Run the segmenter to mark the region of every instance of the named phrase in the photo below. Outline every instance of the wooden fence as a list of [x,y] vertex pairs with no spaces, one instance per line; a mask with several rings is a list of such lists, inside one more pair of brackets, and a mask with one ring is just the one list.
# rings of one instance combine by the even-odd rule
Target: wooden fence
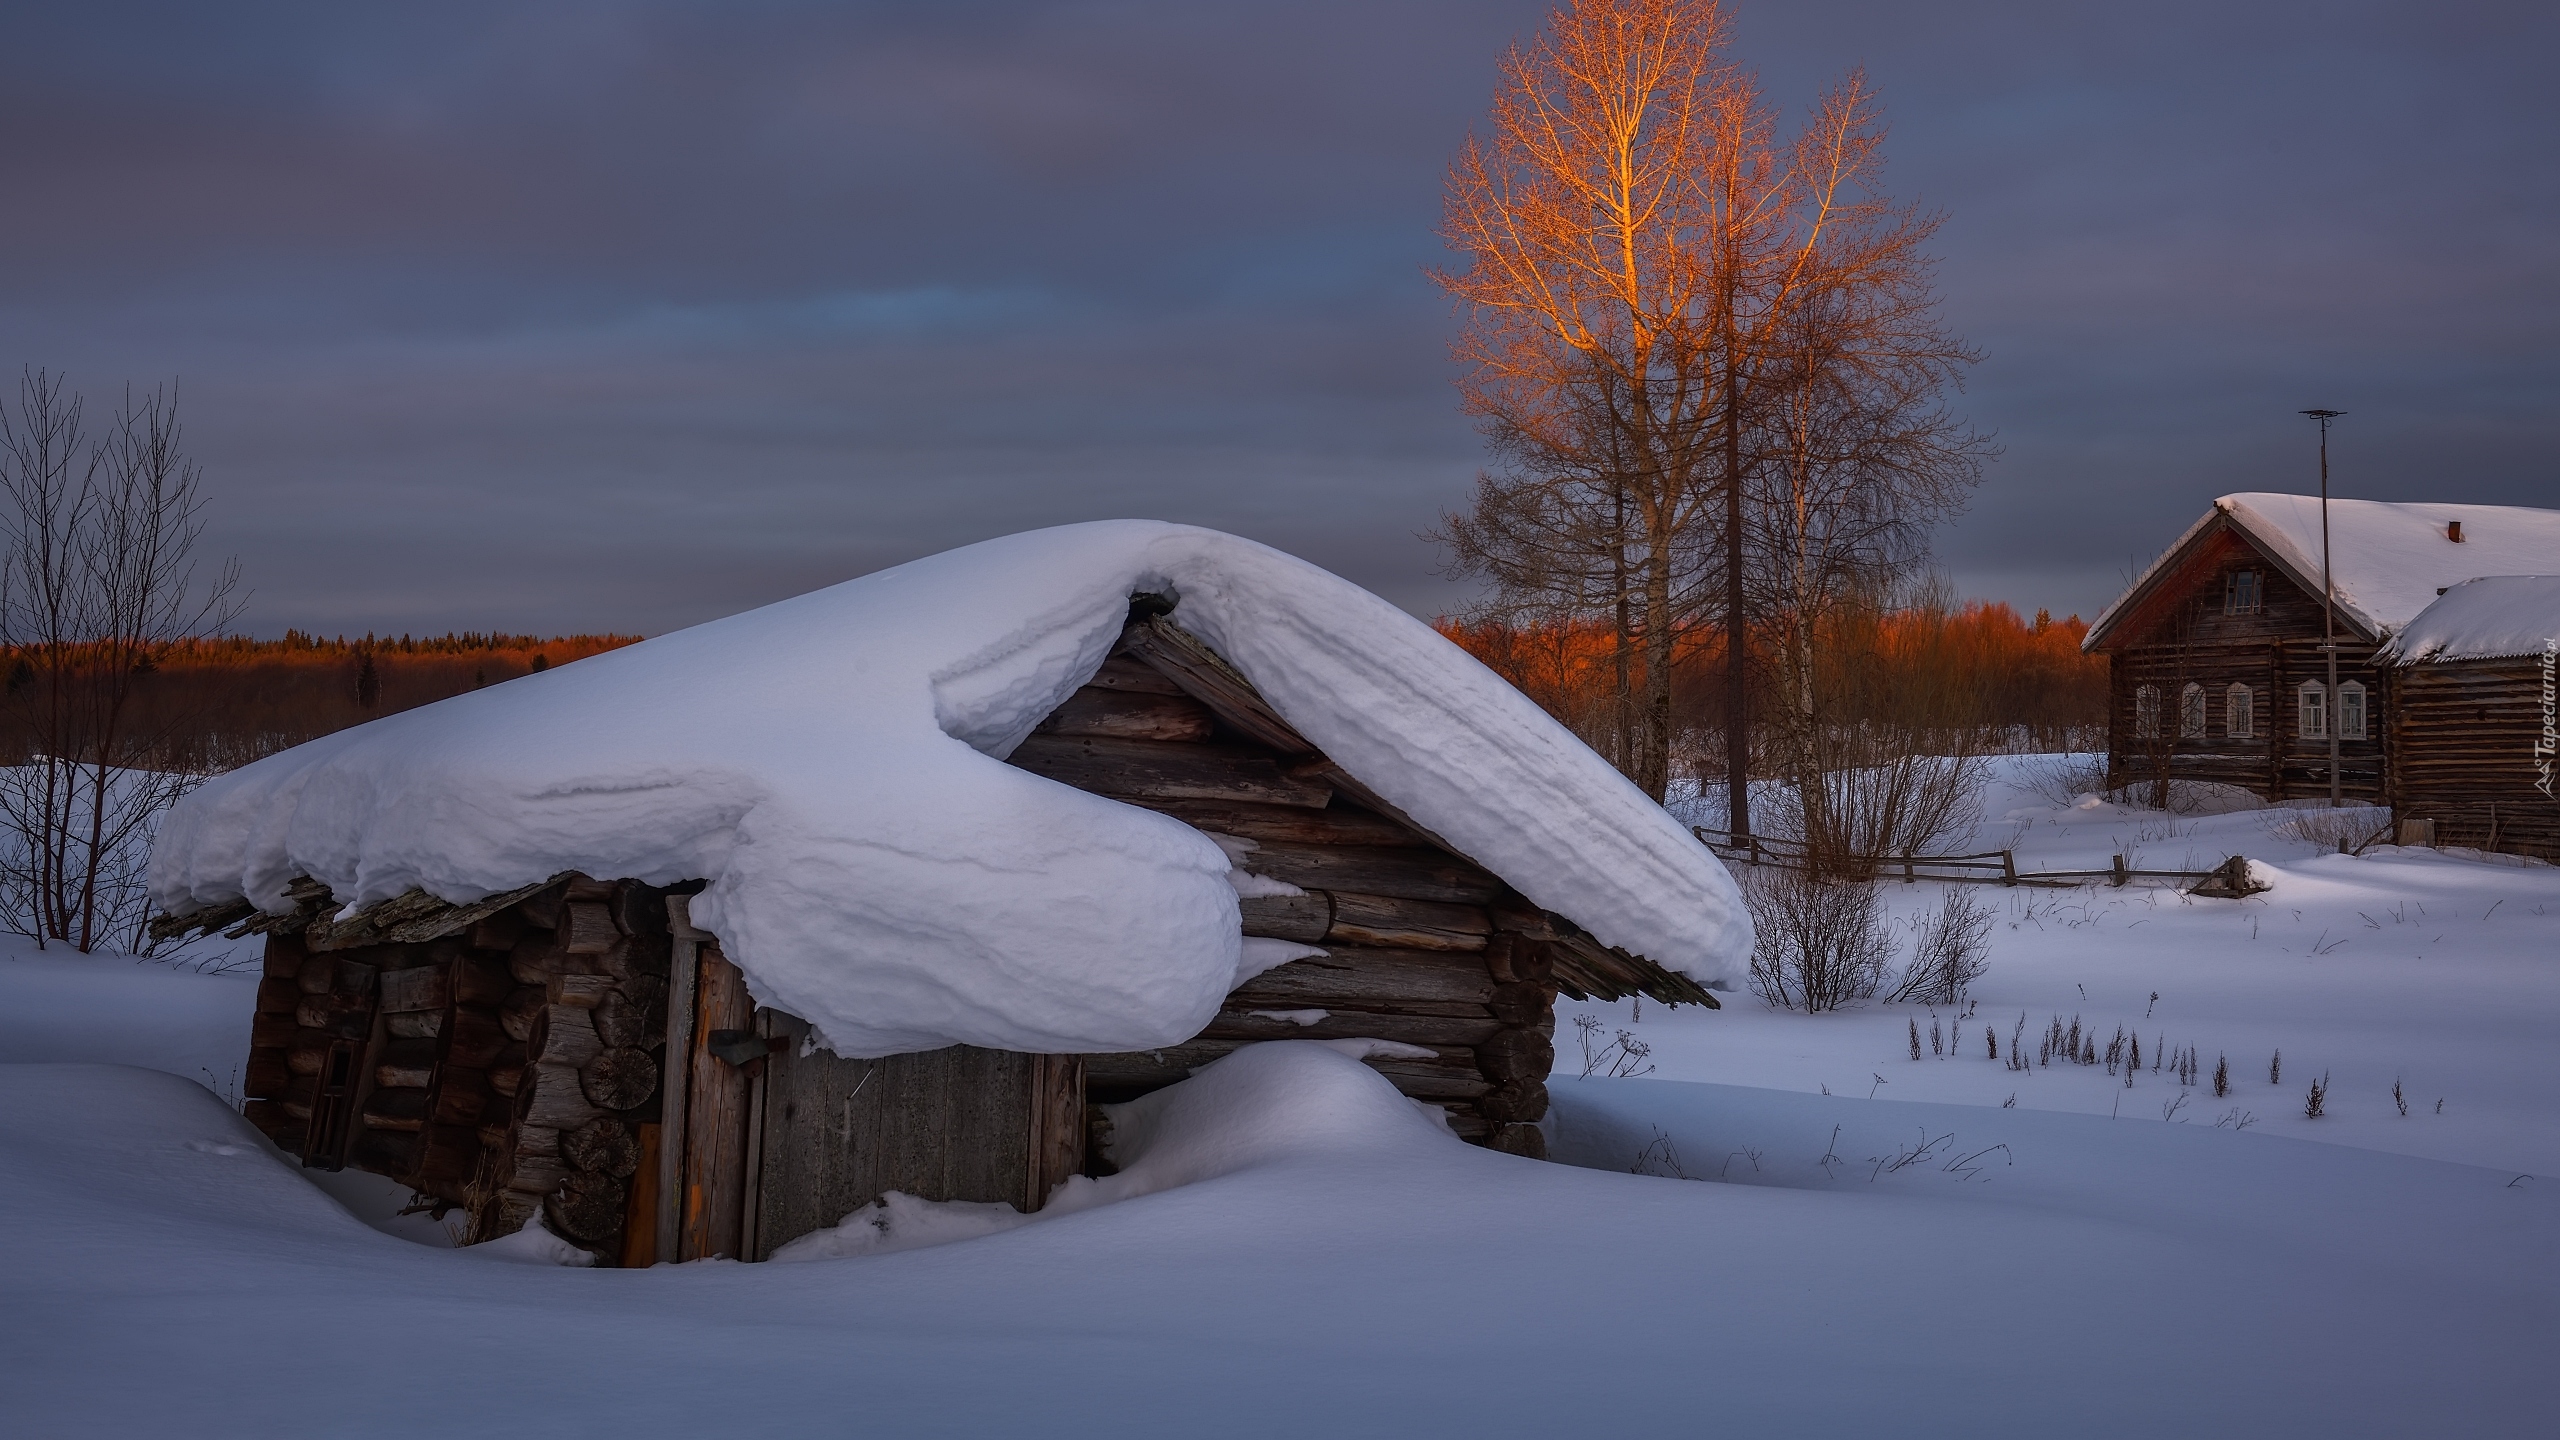
[[[2184,884],[2221,880],[2228,886],[2245,882],[2245,859],[2236,855],[2205,871],[2132,868],[2127,855],[2117,854],[2107,869],[2021,871],[2011,849],[1958,855],[1902,855],[1852,858],[1852,866],[1881,879],[1922,880],[2063,888],[2102,882],[2119,888],[2139,879]],[[1754,835],[1737,837],[1728,831],[1692,826],[1693,834],[1722,859],[1748,864],[1803,868],[1806,848],[1799,843]]]

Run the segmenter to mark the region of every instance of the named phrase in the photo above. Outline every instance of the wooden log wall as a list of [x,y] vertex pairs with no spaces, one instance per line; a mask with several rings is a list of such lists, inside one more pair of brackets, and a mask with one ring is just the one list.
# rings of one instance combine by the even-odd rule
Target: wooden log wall
[[2391,738],[2397,755],[2391,800],[2396,820],[2433,820],[2436,844],[2502,851],[2560,862],[2560,803],[2542,791],[2534,747],[2544,734],[2545,700],[2541,662],[2536,656],[2497,660],[2416,664],[2398,670]]
[[1540,1154],[1552,1044],[1556,931],[1548,919],[1492,874],[1434,844],[1409,824],[1351,798],[1332,764],[1273,720],[1241,728],[1157,667],[1123,651],[1055,712],[1010,758],[1018,766],[1090,791],[1160,811],[1246,849],[1242,869],[1302,888],[1303,895],[1242,900],[1245,934],[1322,945],[1328,954],[1281,966],[1239,987],[1200,1036],[1162,1050],[1084,1056],[1087,1095],[1097,1104],[1135,1099],[1246,1043],[1285,1038],[1375,1038],[1425,1049],[1429,1057],[1369,1062],[1405,1094],[1443,1107],[1459,1135],[1515,1153]]
[[512,1233],[539,1209],[554,1232],[614,1262],[649,1259],[623,1247],[631,1184],[655,1127],[668,947],[661,893],[635,882],[607,883],[571,876],[434,940],[339,945],[366,932],[270,929],[246,1076],[247,1114],[277,1143],[317,1167],[354,1166],[407,1183],[434,1209],[463,1208],[472,1240]]

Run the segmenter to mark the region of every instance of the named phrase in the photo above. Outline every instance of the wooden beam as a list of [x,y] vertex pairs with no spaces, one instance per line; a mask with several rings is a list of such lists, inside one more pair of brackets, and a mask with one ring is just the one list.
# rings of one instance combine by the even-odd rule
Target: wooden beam
[[1289,776],[1271,756],[1259,750],[1219,745],[1034,734],[1006,758],[1012,765],[1088,792],[1118,798],[1144,800],[1218,800],[1322,809],[1332,801],[1332,788],[1321,781]]
[[698,950],[708,936],[689,921],[689,896],[675,895],[666,898],[669,927],[674,943],[667,1003],[665,1044],[661,1057],[664,1070],[661,1129],[658,1143],[654,1254],[670,1262],[683,1258],[679,1243],[685,1194],[690,1067],[696,1007]]
[[748,1096],[745,1073],[711,1054],[705,1038],[714,1031],[752,1029],[754,1008],[741,972],[712,944],[698,950],[694,1040],[684,1060],[690,1067],[685,1145],[684,1220],[678,1259],[740,1255]]

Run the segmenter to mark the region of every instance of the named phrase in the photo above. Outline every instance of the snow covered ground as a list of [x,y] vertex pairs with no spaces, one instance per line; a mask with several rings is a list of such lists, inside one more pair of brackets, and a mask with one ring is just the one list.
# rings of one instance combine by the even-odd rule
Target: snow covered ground
[[[2560,868],[2383,845],[2349,857],[2294,833],[2327,824],[2326,811],[2276,808],[2183,816],[2083,800],[2060,807],[2033,786],[2064,767],[2049,757],[2003,757],[1985,790],[1982,821],[1956,850],[2015,848],[2021,870],[2102,869],[2120,852],[2136,867],[2203,870],[2241,853],[2270,890],[2243,901],[2191,899],[2168,887],[1974,888],[1997,909],[1988,976],[1976,987],[1969,1020],[1953,1009],[1878,1005],[1823,1016],[1773,1011],[1742,994],[1717,1013],[1624,1005],[1559,1007],[1559,1072],[1581,1071],[1574,1015],[1594,1016],[1604,1043],[1622,1027],[1652,1047],[1653,1077],[1821,1093],[2071,1112],[2152,1121],[2183,1097],[2174,1121],[2192,1126],[2251,1117],[2251,1130],[2560,1177]],[[2120,1029],[2141,1041],[2144,1067],[2129,1086],[2102,1066],[2045,1066],[2018,1073],[1987,1057],[1984,1030],[1995,1030],[2004,1061],[2022,1017],[2028,1051],[2053,1018],[2095,1030],[2100,1048]],[[1885,886],[1891,910],[1904,923],[1941,903],[1942,885]],[[2206,1084],[2181,1086],[2160,1061],[2163,1047],[2198,1051]],[[2309,1082],[2326,1074],[2331,1086],[2323,1118],[2304,1117]],[[2220,1057],[2230,1061],[2231,1096],[2212,1097],[2210,1072]],[[1916,1021],[1925,1061],[1911,1062],[1908,1033]],[[1933,1023],[1950,1042],[1942,1059],[1929,1042]],[[2409,1107],[2403,1118],[2390,1093],[2397,1082]],[[2282,1083],[2268,1078],[2280,1051]]]
[[[2077,863],[2134,842],[2154,864],[2248,853],[2275,889],[2243,903],[2104,889],[2010,895],[1957,1056],[1909,1060],[1911,1006],[1785,1016],[1737,994],[1720,1013],[1598,1006],[1594,1017],[1652,1046],[1649,1077],[1586,1080],[1565,1022],[1549,1165],[1463,1147],[1344,1054],[1308,1041],[1255,1047],[1168,1093],[1129,1168],[1149,1192],[935,1248],[755,1267],[718,1262],[635,1272],[554,1269],[432,1248],[371,1229],[280,1162],[217,1095],[245,1031],[250,984],[109,960],[0,958],[0,1161],[0,1431],[14,1436],[697,1435],[738,1429],[894,1435],[1656,1435],[2548,1435],[2545,1371],[2560,1335],[2560,871],[2389,850],[2342,858],[2269,831],[2280,811],[2192,817],[2052,805],[2004,781],[1981,832],[2039,864]],[[1981,1056],[1984,1024],[2008,1041],[2018,1014],[2141,1030],[2146,1065],[2130,1089],[2100,1066],[2011,1071]],[[2148,1068],[2157,1041],[2231,1059],[2235,1093],[2222,1102]],[[2330,1114],[2302,1118],[2303,1089],[2326,1071]],[[1904,915],[1936,900],[1926,884],[1895,897]]]

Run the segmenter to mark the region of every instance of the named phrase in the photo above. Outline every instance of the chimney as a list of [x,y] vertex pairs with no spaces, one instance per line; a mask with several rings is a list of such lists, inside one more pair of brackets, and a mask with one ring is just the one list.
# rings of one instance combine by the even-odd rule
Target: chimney
[[2447,523],[2446,532],[2448,540],[2453,543],[2464,543],[2462,522],[2454,520]]

